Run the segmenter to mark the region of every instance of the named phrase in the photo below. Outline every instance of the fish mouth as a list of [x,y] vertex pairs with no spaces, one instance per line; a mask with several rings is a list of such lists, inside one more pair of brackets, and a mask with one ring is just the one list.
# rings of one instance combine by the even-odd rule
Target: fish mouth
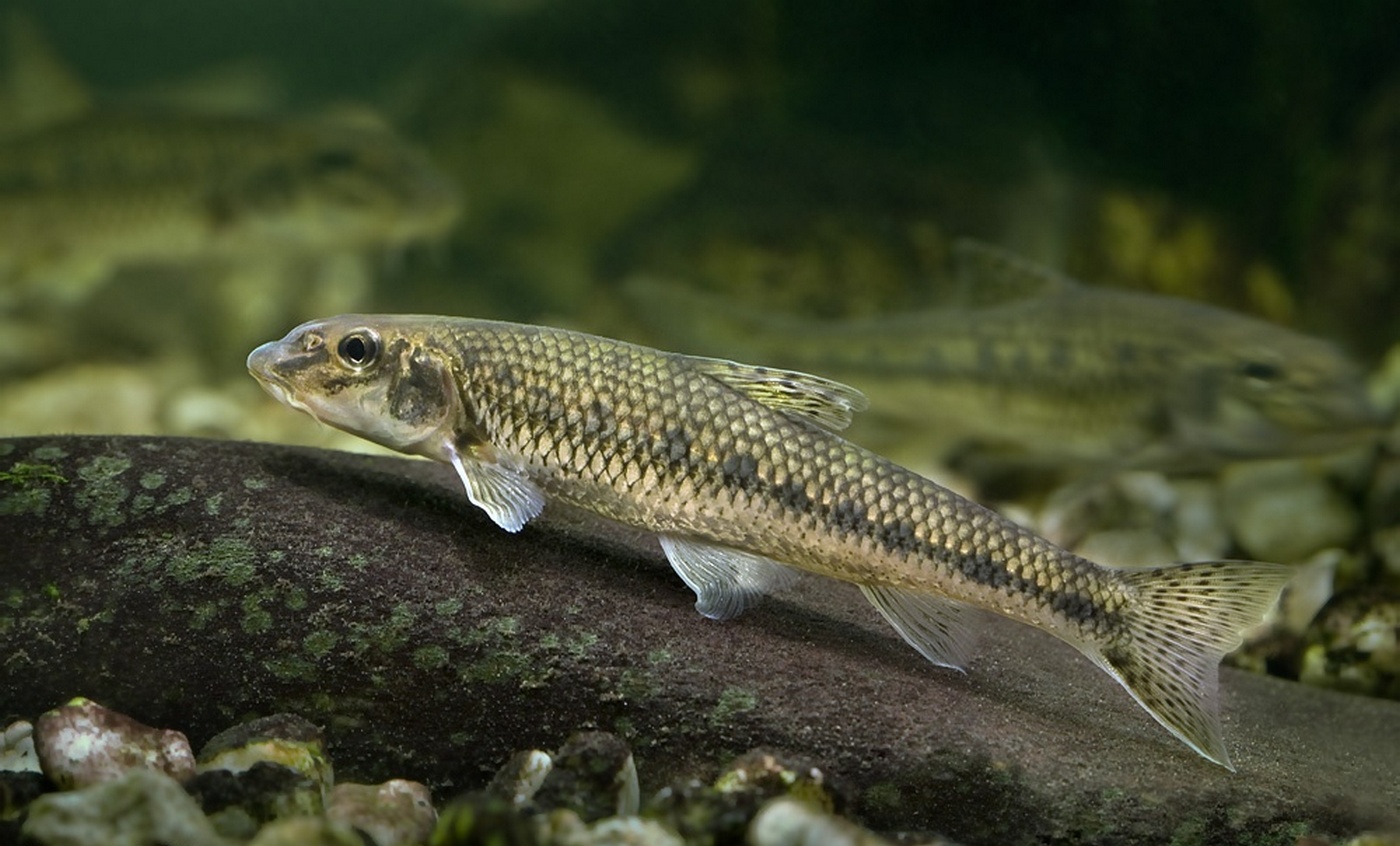
[[252,351],[248,357],[246,365],[250,374],[264,390],[280,403],[319,419],[310,407],[296,397],[293,390],[278,373],[275,365],[280,357],[279,340],[262,344]]

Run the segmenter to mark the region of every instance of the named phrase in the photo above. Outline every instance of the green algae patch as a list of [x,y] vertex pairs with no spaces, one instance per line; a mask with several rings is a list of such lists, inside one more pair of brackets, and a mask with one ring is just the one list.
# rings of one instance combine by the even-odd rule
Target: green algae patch
[[61,447],[54,445],[39,446],[30,453],[31,457],[39,461],[57,461],[68,457],[69,453]]
[[210,575],[220,578],[230,587],[239,587],[249,582],[257,573],[256,551],[247,541],[236,537],[224,537],[213,540],[206,552],[207,571]]
[[220,613],[221,607],[217,602],[205,602],[194,607],[190,613],[189,622],[190,627],[195,630],[202,630],[208,627]]
[[194,494],[192,490],[188,487],[180,487],[168,493],[162,503],[164,507],[172,507],[184,505],[192,501]]
[[302,681],[309,680],[315,677],[317,673],[317,667],[315,663],[299,655],[290,654],[267,659],[262,663],[268,672],[280,679],[290,681]]
[[302,642],[303,649],[314,659],[324,658],[333,650],[339,641],[340,637],[337,633],[329,630],[316,630],[306,635]]
[[305,590],[299,587],[294,586],[287,590],[283,598],[283,604],[288,610],[295,611],[300,611],[305,609],[307,605],[307,596]]
[[157,471],[151,471],[143,474],[139,481],[140,486],[148,491],[153,491],[163,486],[166,480],[165,474]]
[[88,522],[92,525],[114,528],[122,525],[125,521],[124,507],[131,491],[121,478],[131,467],[132,461],[124,456],[98,456],[81,466],[77,472],[79,482],[74,499],[75,505],[88,514]]
[[709,720],[714,725],[721,725],[730,721],[737,716],[752,711],[757,707],[758,698],[752,691],[737,687],[727,687],[722,691],[716,704],[709,714]]
[[8,469],[0,472],[0,516],[40,515],[46,512],[51,500],[53,488],[69,483],[68,479],[59,473],[54,465],[41,463],[17,462]]
[[462,610],[464,606],[463,601],[455,597],[438,601],[434,606],[434,611],[436,615],[444,617],[454,616]]
[[415,649],[412,657],[413,663],[421,670],[434,670],[439,669],[447,665],[449,658],[447,651],[442,646],[430,645]]
[[250,595],[245,597],[242,603],[242,607],[244,614],[241,626],[244,632],[251,635],[262,634],[270,630],[273,626],[273,616],[262,605],[261,597]]
[[68,479],[59,473],[54,465],[42,463],[17,462],[8,469],[0,472],[0,484],[7,484],[22,488],[28,488],[34,485],[58,485],[67,483]]

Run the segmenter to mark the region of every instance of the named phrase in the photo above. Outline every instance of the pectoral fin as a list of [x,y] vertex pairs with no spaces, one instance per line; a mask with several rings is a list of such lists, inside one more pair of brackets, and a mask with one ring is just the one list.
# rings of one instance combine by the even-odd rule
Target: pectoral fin
[[962,671],[970,655],[971,630],[966,623],[970,608],[961,604],[941,597],[884,586],[871,586],[861,585],[862,592],[907,642],[934,664]]
[[659,538],[667,558],[686,584],[697,594],[696,608],[703,616],[720,620],[735,617],[765,594],[790,585],[797,575],[788,566],[764,557],[731,548],[663,533]]
[[868,408],[869,402],[866,396],[857,389],[832,380],[800,372],[748,365],[721,359],[691,357],[690,361],[704,373],[753,399],[800,421],[816,425],[830,431],[840,431],[849,426],[854,413]]
[[546,501],[544,494],[528,476],[521,461],[489,445],[477,445],[464,452],[451,445],[447,450],[450,461],[462,481],[469,500],[484,511],[500,527],[510,532],[517,532],[542,511]]

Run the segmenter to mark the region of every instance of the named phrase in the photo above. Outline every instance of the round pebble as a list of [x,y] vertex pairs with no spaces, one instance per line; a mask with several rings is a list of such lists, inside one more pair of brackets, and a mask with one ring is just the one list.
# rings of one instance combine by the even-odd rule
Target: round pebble
[[42,715],[35,723],[33,735],[35,749],[43,772],[62,789],[79,788],[119,778],[135,769],[157,770],[182,781],[195,773],[195,760],[188,741],[179,731],[156,729],[81,697]]

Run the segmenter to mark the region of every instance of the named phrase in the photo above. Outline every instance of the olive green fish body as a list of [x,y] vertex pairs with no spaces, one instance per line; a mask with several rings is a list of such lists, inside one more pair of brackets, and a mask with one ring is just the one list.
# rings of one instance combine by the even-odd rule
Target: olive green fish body
[[627,290],[648,322],[696,350],[713,344],[779,365],[824,373],[859,386],[870,397],[873,413],[899,428],[917,427],[919,437],[955,443],[965,440],[1016,451],[1030,463],[1109,465],[1172,468],[1186,463],[1208,465],[1235,458],[1307,453],[1345,446],[1379,425],[1359,368],[1332,344],[1256,319],[1185,299],[1084,285],[992,248],[967,242],[957,245],[964,291],[952,305],[917,313],[851,321],[814,321],[752,313],[661,283],[634,279]]
[[92,267],[103,270],[133,263],[252,258],[393,246],[442,234],[456,217],[459,202],[450,181],[387,129],[253,117],[131,112],[94,112],[0,142],[0,276],[45,279],[50,268]]
[[251,354],[248,367],[274,396],[328,423],[395,448],[443,460],[455,467],[471,500],[507,530],[518,530],[553,498],[658,534],[669,561],[698,596],[697,608],[710,617],[732,617],[758,596],[785,583],[792,567],[855,583],[909,643],[935,663],[960,667],[967,657],[968,608],[982,608],[1045,629],[1076,646],[1122,683],[1165,726],[1204,756],[1229,766],[1216,718],[1215,673],[1220,656],[1239,643],[1240,630],[1259,621],[1287,576],[1284,568],[1247,562],[1213,562],[1128,574],[1103,568],[1055,546],[996,514],[846,440],[837,433],[864,404],[863,395],[842,385],[805,374],[672,354],[584,334],[532,326],[431,317],[349,315],[306,324]]

